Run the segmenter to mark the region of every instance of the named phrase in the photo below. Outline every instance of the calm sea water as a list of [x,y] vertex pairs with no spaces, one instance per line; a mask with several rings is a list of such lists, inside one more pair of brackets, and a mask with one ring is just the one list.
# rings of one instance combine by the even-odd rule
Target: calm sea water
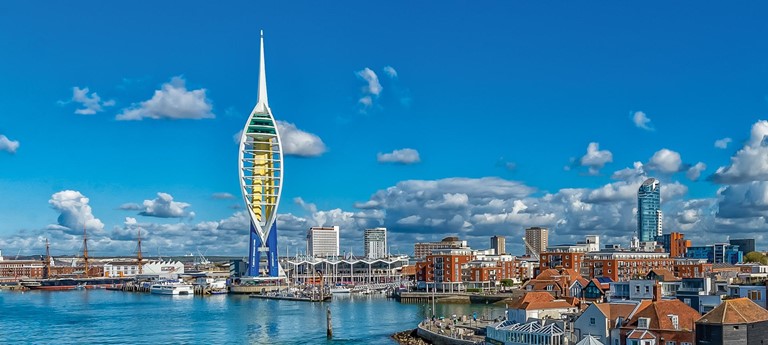
[[[419,321],[431,314],[431,306],[424,304],[401,304],[382,295],[356,295],[334,298],[333,302],[321,304],[315,303],[253,299],[243,295],[193,296],[168,296],[101,290],[55,291],[0,292],[0,343],[59,344],[284,344],[395,344],[389,337],[392,333],[414,328]],[[437,304],[437,315],[469,315],[476,311],[478,315],[502,315],[504,310],[484,305],[443,305]],[[331,307],[335,339],[328,341],[325,334],[325,313],[327,305]]]

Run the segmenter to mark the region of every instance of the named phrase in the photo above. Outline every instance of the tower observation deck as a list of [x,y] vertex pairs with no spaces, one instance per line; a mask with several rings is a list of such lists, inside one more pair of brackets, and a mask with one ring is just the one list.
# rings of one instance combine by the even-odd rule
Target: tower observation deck
[[250,219],[250,228],[248,276],[264,276],[277,277],[284,274],[280,268],[277,253],[277,227],[276,220],[281,191],[283,175],[283,155],[280,137],[277,126],[268,103],[265,71],[264,40],[262,31],[260,41],[260,63],[258,85],[258,100],[247,121],[241,135],[238,164],[241,190]]

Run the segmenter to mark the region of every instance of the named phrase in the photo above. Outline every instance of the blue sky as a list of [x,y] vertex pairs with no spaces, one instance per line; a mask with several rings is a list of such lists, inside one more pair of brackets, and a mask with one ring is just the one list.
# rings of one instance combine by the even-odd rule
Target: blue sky
[[95,254],[131,253],[137,227],[145,229],[150,250],[170,255],[197,251],[244,255],[248,228],[237,183],[237,146],[234,139],[256,102],[258,69],[258,32],[264,29],[270,106],[290,137],[280,219],[280,245],[292,252],[304,247],[303,232],[311,225],[341,225],[343,246],[362,253],[362,229],[369,226],[388,226],[393,251],[411,253],[413,242],[459,234],[476,247],[487,247],[491,234],[506,234],[511,251],[523,251],[517,240],[526,226],[551,226],[555,242],[566,242],[599,233],[605,242],[625,243],[634,228],[634,194],[642,179],[652,176],[663,180],[665,231],[683,231],[700,244],[735,237],[755,236],[764,248],[768,197],[768,151],[761,142],[768,130],[768,69],[766,6],[761,3],[722,7],[699,3],[603,4],[490,2],[480,6],[468,2],[424,3],[399,2],[318,4],[311,2],[264,4],[251,2],[125,3],[80,2],[76,4],[43,1],[0,3],[0,247],[6,255],[40,253],[44,237],[52,238],[54,253],[69,254],[76,252],[83,222],[92,230]]

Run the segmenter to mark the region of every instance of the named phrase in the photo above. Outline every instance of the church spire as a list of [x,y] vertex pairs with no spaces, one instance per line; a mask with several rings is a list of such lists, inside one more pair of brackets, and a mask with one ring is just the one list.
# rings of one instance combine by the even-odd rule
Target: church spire
[[260,67],[259,71],[258,92],[258,102],[256,106],[256,111],[261,112],[266,112],[269,108],[268,103],[266,82],[265,65],[264,47],[263,30],[260,30]]

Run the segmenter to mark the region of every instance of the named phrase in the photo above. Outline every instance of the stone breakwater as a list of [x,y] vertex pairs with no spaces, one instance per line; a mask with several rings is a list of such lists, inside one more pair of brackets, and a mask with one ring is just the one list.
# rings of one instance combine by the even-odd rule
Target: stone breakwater
[[409,330],[393,334],[391,337],[395,340],[401,345],[428,345],[429,343],[424,340],[417,335],[417,329]]

